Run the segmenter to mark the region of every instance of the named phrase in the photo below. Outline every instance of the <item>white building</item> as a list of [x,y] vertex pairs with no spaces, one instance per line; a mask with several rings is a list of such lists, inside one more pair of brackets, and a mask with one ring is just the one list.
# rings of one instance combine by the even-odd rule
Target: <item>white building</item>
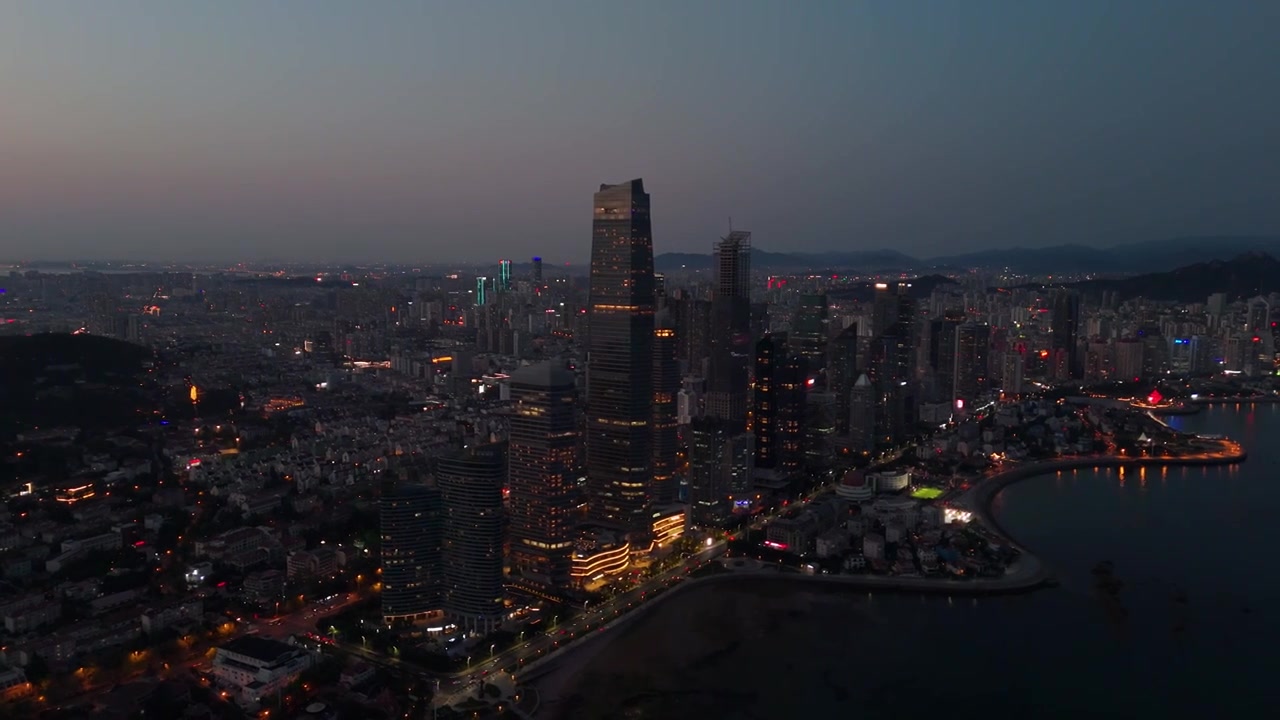
[[304,671],[312,666],[312,656],[304,650],[289,644],[254,636],[243,636],[217,649],[213,663],[213,674],[217,685],[231,693],[238,704],[244,707],[256,707],[263,698],[270,697],[290,684]]
[[898,492],[907,488],[910,483],[911,476],[909,471],[904,470],[900,471],[885,471],[874,474],[875,486],[875,491],[879,493],[889,493]]

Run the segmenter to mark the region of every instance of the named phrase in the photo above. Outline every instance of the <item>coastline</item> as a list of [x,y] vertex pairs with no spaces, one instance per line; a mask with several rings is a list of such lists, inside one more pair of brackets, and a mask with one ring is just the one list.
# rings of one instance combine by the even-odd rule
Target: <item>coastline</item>
[[1242,405],[1247,404],[1271,404],[1280,402],[1280,396],[1270,396],[1264,395],[1259,396],[1216,397],[1187,399],[1187,402],[1196,405],[1206,406],[1236,404]]
[[594,632],[528,668],[521,681],[536,686],[555,717],[556,704],[568,686],[617,633],[647,616],[672,598],[681,596],[695,589],[752,581],[773,581],[826,587],[836,590],[865,590],[869,592],[972,596],[983,595],[1006,595],[1032,592],[1053,583],[1053,578],[1040,559],[1022,545],[1002,527],[992,512],[993,499],[1004,488],[1021,481],[1068,469],[1111,467],[1203,466],[1236,464],[1247,459],[1248,453],[1241,447],[1235,452],[1225,452],[1221,454],[1184,457],[1131,457],[1116,455],[1062,458],[1021,465],[985,478],[956,503],[974,512],[976,519],[1022,554],[1003,577],[954,580],[862,575],[809,575],[776,571],[744,570],[688,579],[639,608],[608,624],[608,632]]
[[1024,550],[999,523],[991,511],[991,506],[996,494],[1009,485],[1038,476],[1063,470],[1086,468],[1099,468],[1179,466],[1207,466],[1236,464],[1247,460],[1249,454],[1242,447],[1238,452],[1209,456],[1177,457],[1131,457],[1119,455],[1106,455],[1065,458],[1037,462],[1004,471],[982,481],[971,490],[963,503],[982,521],[1013,546]]

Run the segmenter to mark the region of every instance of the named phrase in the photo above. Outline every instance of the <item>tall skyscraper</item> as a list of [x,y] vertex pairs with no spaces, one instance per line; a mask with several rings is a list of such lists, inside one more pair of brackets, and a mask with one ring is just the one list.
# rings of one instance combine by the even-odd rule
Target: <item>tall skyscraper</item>
[[505,449],[499,445],[487,445],[436,458],[435,473],[444,502],[443,549],[445,592],[445,609],[461,628],[486,633],[496,629],[502,619],[504,594],[503,571],[504,516],[502,490],[506,478]]
[[1072,379],[1082,377],[1083,368],[1078,347],[1078,337],[1080,321],[1080,299],[1076,293],[1066,290],[1059,290],[1053,296],[1051,312],[1051,351],[1054,361],[1054,379]]
[[804,462],[808,379],[809,375],[806,357],[789,354],[788,336],[784,334],[765,335],[756,346],[755,387],[753,402],[753,432],[755,436],[755,467],[788,472],[800,469]]
[[817,383],[825,387],[825,374],[829,329],[828,297],[824,294],[807,294],[800,297],[800,305],[797,311],[790,335],[793,351],[805,359],[810,375],[815,378]]
[[794,355],[778,367],[774,380],[778,405],[777,437],[776,441],[778,461],[777,467],[792,473],[803,468],[805,459],[807,432],[807,393],[812,372],[805,355]]
[[911,369],[914,352],[910,339],[910,328],[897,323],[874,340],[870,352],[869,373],[877,394],[876,442],[881,446],[893,446],[905,440],[914,422],[914,387]]
[[653,378],[654,386],[653,411],[653,484],[650,493],[651,502],[659,505],[674,503],[679,495],[676,474],[678,443],[678,394],[681,388],[681,379],[676,354],[677,338],[670,312],[664,309],[658,312],[655,320]]
[[648,495],[652,481],[653,354],[655,294],[649,194],[645,193],[641,179],[617,185],[602,185],[594,198],[588,332],[587,442],[588,514],[594,522],[619,528],[636,537],[646,537],[651,531]]
[[567,589],[570,585],[574,525],[573,508],[574,471],[579,443],[575,379],[573,372],[548,362],[515,370],[510,379],[513,406],[509,424],[508,464],[510,563],[512,576],[552,589]]
[[930,322],[928,350],[928,362],[934,391],[932,395],[934,400],[952,403],[956,396],[956,371],[958,331],[963,319],[952,317],[942,317]]
[[443,584],[441,551],[443,519],[443,501],[439,489],[423,484],[388,484],[379,500],[382,574],[383,589],[381,593],[382,613],[386,622],[421,618],[441,609]]
[[909,297],[910,283],[899,282],[897,283],[877,283],[874,288],[875,292],[873,301],[872,336],[878,336],[883,334],[896,324],[911,324],[914,305]]
[[[957,338],[957,349],[955,370],[956,382],[955,400],[963,402],[966,407],[971,406],[989,391],[989,358],[991,329],[989,325],[974,323],[967,323],[958,327]],[[956,402],[958,409],[961,402]]]
[[874,449],[876,428],[876,405],[877,395],[874,387],[867,374],[861,374],[855,382],[851,394],[850,405],[849,434],[852,449],[857,452],[869,452]]
[[859,374],[859,342],[858,325],[854,323],[845,328],[832,342],[830,362],[828,368],[828,387],[835,397],[834,420],[836,433],[841,436],[845,436],[849,433],[851,392]]
[[732,510],[730,498],[747,496],[751,489],[751,479],[754,463],[754,438],[748,433],[737,431],[726,421],[714,418],[704,418],[693,421],[690,427],[689,505],[695,518],[698,522],[715,522],[727,517]]
[[499,272],[496,284],[498,292],[507,292],[511,290],[512,280],[512,261],[508,259],[503,259],[499,261]]
[[543,262],[541,257],[536,256],[532,258],[532,279],[535,286],[541,287],[543,284]]
[[706,410],[707,416],[725,420],[733,426],[746,428],[748,405],[749,371],[751,359],[751,324],[750,279],[751,233],[742,231],[733,231],[714,246],[716,274],[712,302],[711,343]]
[[752,420],[755,438],[755,465],[760,468],[771,469],[778,467],[777,425],[779,421],[776,379],[777,368],[787,361],[787,337],[785,333],[764,336],[757,344],[755,355],[755,379]]
[[479,306],[483,306],[487,305],[488,297],[488,285],[489,279],[483,275],[476,278],[475,301],[475,305]]

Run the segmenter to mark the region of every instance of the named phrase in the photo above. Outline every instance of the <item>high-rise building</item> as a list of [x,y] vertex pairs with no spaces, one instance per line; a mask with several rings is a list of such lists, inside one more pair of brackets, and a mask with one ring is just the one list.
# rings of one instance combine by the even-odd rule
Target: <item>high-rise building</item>
[[806,357],[789,354],[788,336],[784,334],[765,335],[756,346],[755,394],[753,400],[753,431],[755,438],[755,466],[764,469],[788,472],[800,469],[804,464],[807,396],[809,375]]
[[878,283],[874,286],[873,313],[871,329],[872,337],[880,336],[896,325],[913,326],[915,306],[909,294],[912,287],[911,283],[899,282],[897,283]]
[[652,481],[653,352],[655,297],[650,201],[640,179],[617,185],[602,185],[594,198],[588,329],[587,439],[588,514],[594,522],[619,528],[637,537],[651,534],[648,494]]
[[510,292],[512,284],[512,261],[508,259],[503,259],[499,261],[499,270],[498,277],[495,284],[498,292]]
[[928,355],[929,374],[933,389],[932,400],[953,403],[956,397],[956,374],[958,331],[963,322],[962,318],[944,317],[933,320],[929,323]]
[[849,433],[851,448],[856,452],[869,453],[875,447],[876,419],[876,391],[867,374],[860,374],[851,392],[850,405]]
[[754,462],[754,436],[739,431],[728,422],[717,418],[703,418],[693,421],[690,427],[689,474],[689,505],[694,518],[700,522],[716,522],[726,517],[732,509],[730,502],[733,497],[744,497],[750,493]]
[[776,428],[777,468],[793,473],[803,468],[805,459],[807,434],[807,395],[812,373],[805,355],[794,355],[778,366],[774,379],[778,406]]
[[475,305],[479,306],[483,306],[487,305],[488,297],[488,291],[487,293],[489,278],[484,276],[480,276],[476,278],[475,297]]
[[810,375],[816,379],[816,383],[825,387],[825,374],[829,327],[828,297],[824,294],[817,295],[807,294],[800,297],[800,304],[793,323],[790,336],[794,351],[805,359]]
[[532,258],[532,279],[535,286],[540,287],[543,285],[543,263],[541,257],[536,256]]
[[828,368],[828,388],[834,394],[835,404],[834,412],[835,432],[842,437],[849,434],[851,393],[859,375],[859,329],[856,322],[844,328],[834,339],[831,345],[831,356]]
[[1054,371],[1055,379],[1063,380],[1081,378],[1083,373],[1083,364],[1080,357],[1078,336],[1080,321],[1080,298],[1076,293],[1066,290],[1060,290],[1053,295],[1051,314],[1051,355],[1055,358]]
[[777,369],[787,360],[787,337],[785,333],[765,335],[756,345],[755,360],[755,381],[753,402],[752,425],[755,438],[755,465],[760,468],[771,469],[778,467],[778,390],[776,384]]
[[750,277],[751,233],[742,231],[733,231],[714,245],[715,271],[711,312],[710,350],[706,410],[708,416],[725,420],[735,427],[745,428],[748,414],[751,352],[751,322]]
[[658,312],[655,321],[653,379],[654,386],[653,405],[653,484],[650,493],[651,502],[657,505],[674,503],[678,497],[678,486],[676,478],[677,456],[679,442],[678,397],[681,387],[681,379],[676,354],[677,338],[670,312],[664,309]]
[[1020,395],[1023,391],[1025,356],[1014,347],[1006,348],[1003,362],[1001,388],[1004,393],[1012,395]]
[[504,531],[503,486],[506,478],[505,449],[499,445],[486,445],[435,458],[435,475],[443,498],[445,514],[443,527],[444,601],[446,611],[461,628],[484,633],[492,632],[500,623],[503,613],[504,588],[503,577],[503,545]]
[[513,404],[509,424],[508,463],[508,523],[511,574],[515,578],[556,590],[570,588],[575,519],[573,515],[574,473],[579,444],[575,378],[572,372],[549,361],[517,370],[511,374],[510,383]]
[[957,329],[957,349],[955,369],[956,384],[955,397],[957,409],[971,406],[989,391],[989,354],[991,339],[991,329],[989,325],[976,323],[966,323]]
[[443,518],[443,501],[439,489],[423,484],[396,485],[389,483],[379,502],[382,570],[382,611],[385,622],[422,618],[442,608],[443,570],[441,555]]

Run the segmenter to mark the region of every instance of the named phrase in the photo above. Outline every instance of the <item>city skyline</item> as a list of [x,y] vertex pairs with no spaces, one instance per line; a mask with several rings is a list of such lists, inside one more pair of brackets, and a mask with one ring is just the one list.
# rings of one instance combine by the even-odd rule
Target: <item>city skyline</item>
[[1172,2],[1008,8],[1007,3],[897,5],[816,3],[791,11],[770,3],[741,3],[728,15],[709,5],[658,4],[643,9],[572,2],[502,9],[387,4],[374,8],[312,2],[305,10],[234,2],[199,8],[124,2],[106,6],[20,2],[0,10],[0,126],[0,255],[5,260],[282,260],[424,262],[541,255],[581,263],[583,190],[602,177],[645,177],[661,191],[656,251],[706,253],[729,219],[753,232],[757,247],[778,251],[897,249],[922,257],[958,250],[1078,243],[1103,246],[1191,235],[1276,233],[1280,212],[1267,193],[1280,180],[1273,162],[1276,100],[1263,89],[1280,81],[1280,60],[1266,33],[1277,12],[1267,4]]

